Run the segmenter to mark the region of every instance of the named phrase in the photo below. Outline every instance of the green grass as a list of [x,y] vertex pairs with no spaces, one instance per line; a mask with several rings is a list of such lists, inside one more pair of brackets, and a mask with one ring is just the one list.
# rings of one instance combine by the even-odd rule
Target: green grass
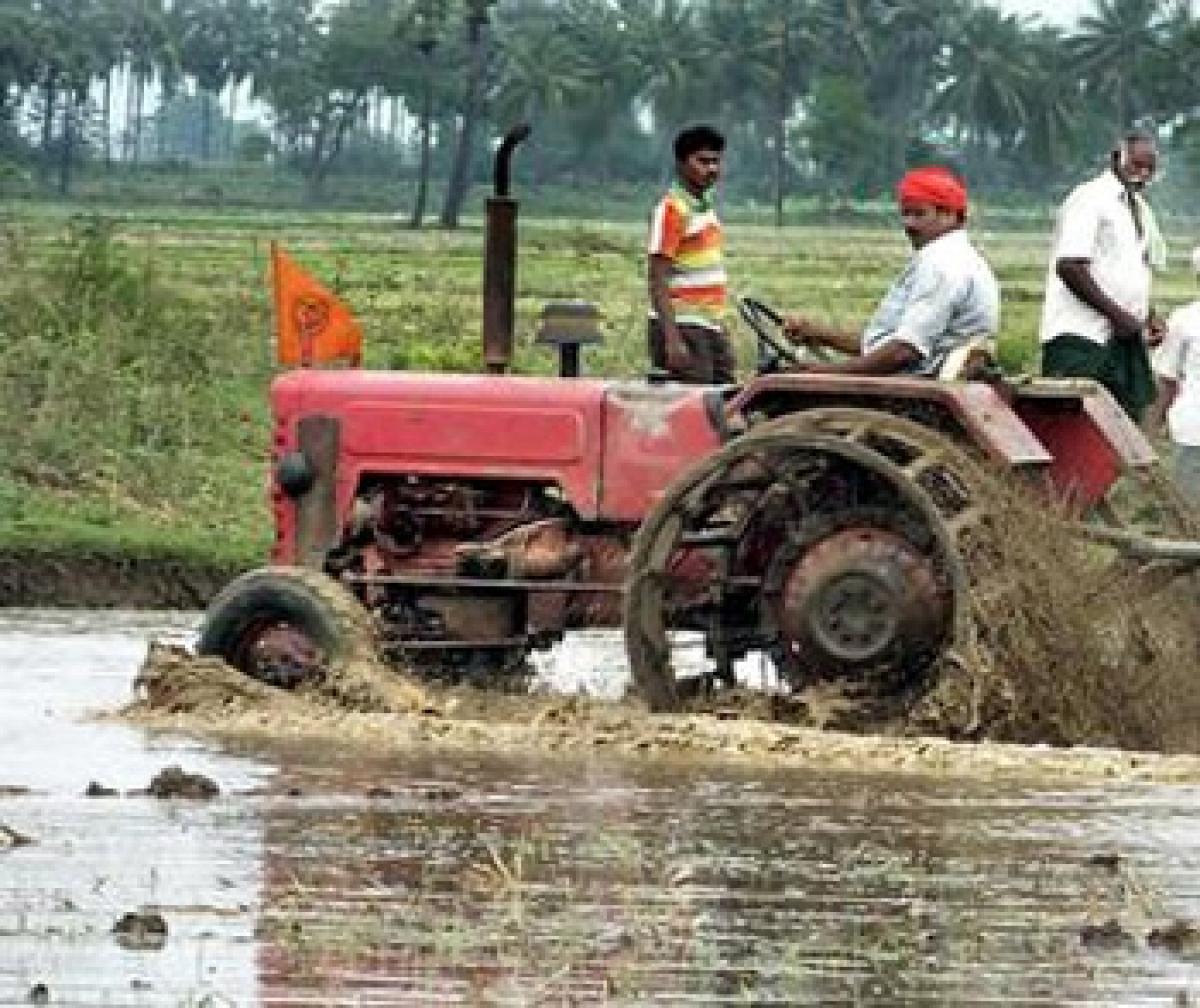
[[[273,373],[266,278],[269,242],[277,239],[309,270],[340,293],[364,323],[367,367],[450,371],[479,369],[482,229],[477,218],[457,232],[406,230],[387,215],[145,208],[80,219],[55,205],[11,204],[0,218],[6,267],[0,279],[0,385],[6,406],[0,418],[0,546],[96,546],[252,564],[264,557],[269,537],[264,468],[268,440],[267,387]],[[643,234],[641,224],[521,219],[515,371],[548,374],[557,366],[552,353],[534,344],[539,311],[546,300],[575,296],[596,302],[604,317],[605,343],[584,350],[585,368],[597,375],[636,376],[645,372]],[[726,232],[733,291],[849,325],[863,321],[908,254],[896,227],[773,227],[733,222]],[[974,234],[997,271],[1005,294],[1000,356],[1008,371],[1033,371],[1049,233],[980,228]],[[1172,269],[1156,283],[1159,305],[1169,308],[1194,296],[1182,244],[1172,249]],[[739,325],[736,333],[744,373],[754,357],[749,334]]]

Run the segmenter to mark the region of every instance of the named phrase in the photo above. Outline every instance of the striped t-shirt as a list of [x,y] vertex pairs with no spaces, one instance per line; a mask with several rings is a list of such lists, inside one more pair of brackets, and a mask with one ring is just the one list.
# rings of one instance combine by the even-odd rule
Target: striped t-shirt
[[677,182],[654,208],[647,252],[670,259],[667,287],[675,322],[721,329],[726,307],[726,276],[722,256],[722,230],[708,195],[697,197]]

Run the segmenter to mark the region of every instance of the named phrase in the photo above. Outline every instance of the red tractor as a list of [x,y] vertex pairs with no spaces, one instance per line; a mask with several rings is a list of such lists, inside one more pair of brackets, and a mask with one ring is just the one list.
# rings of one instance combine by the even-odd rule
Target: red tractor
[[[970,540],[984,524],[989,504],[973,474],[981,464],[1028,474],[1028,483],[1080,508],[1101,504],[1121,473],[1147,471],[1157,463],[1152,449],[1106,392],[1092,384],[1036,381],[1019,384],[769,373],[736,387],[690,387],[652,382],[302,369],[279,376],[272,387],[274,544],[269,565],[237,578],[211,603],[198,647],[269,683],[293,685],[339,655],[370,612],[382,654],[410,668],[452,680],[495,681],[522,675],[530,650],[548,646],[572,628],[623,626],[633,681],[653,710],[675,709],[697,682],[710,687],[737,682],[739,661],[757,655],[778,685],[797,690],[817,681],[837,679],[892,710],[913,702],[929,688],[938,658],[959,639],[969,618]],[[503,371],[511,344],[514,210],[504,184],[489,205],[488,265],[485,274],[485,349],[490,371]],[[743,315],[772,353],[789,355],[769,308],[744,300]],[[1196,545],[1129,538],[1136,550],[1195,562]],[[567,344],[566,372],[578,348]]]

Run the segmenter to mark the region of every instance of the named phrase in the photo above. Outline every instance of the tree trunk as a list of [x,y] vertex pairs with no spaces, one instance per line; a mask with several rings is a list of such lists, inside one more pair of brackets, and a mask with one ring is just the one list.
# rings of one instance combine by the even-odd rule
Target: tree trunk
[[225,146],[226,152],[226,160],[235,160],[234,152],[235,134],[235,119],[237,108],[237,99],[238,81],[233,81],[229,87],[229,107]]
[[133,164],[140,164],[141,147],[146,74],[139,72],[135,76],[135,109],[133,141]]
[[426,63],[423,88],[420,130],[421,135],[417,187],[410,223],[410,228],[417,229],[422,225],[427,197],[431,150],[432,104],[432,78],[429,58],[426,56]]
[[784,219],[784,200],[786,161],[786,120],[788,109],[788,92],[786,75],[787,71],[788,32],[786,22],[781,30],[777,69],[777,101],[775,131],[774,184],[775,226],[781,229]]
[[53,128],[54,116],[57,103],[57,90],[55,77],[51,74],[43,85],[43,95],[44,107],[43,111],[41,145],[42,175],[44,181],[48,181],[51,176],[51,146],[53,138]]
[[73,140],[74,132],[73,125],[75,109],[75,94],[68,89],[64,97],[62,116],[62,137],[59,164],[58,192],[61,197],[68,197],[70,193],[71,173],[73,150]]
[[332,113],[329,109],[324,109],[312,139],[312,145],[307,159],[308,163],[305,172],[305,198],[308,203],[315,203],[320,196],[324,178],[324,172],[322,166],[323,154]]
[[169,128],[167,110],[168,97],[164,92],[160,97],[160,102],[156,112],[155,143],[157,159],[161,162],[166,160],[169,148],[168,139],[168,132]]
[[471,19],[470,50],[471,56],[457,147],[440,220],[442,227],[453,229],[458,226],[460,213],[469,187],[469,175],[475,126],[479,110],[481,85],[486,55],[482,21]]
[[201,160],[208,163],[211,159],[212,111],[212,107],[215,99],[210,91],[201,90],[202,115],[201,152]]
[[311,203],[318,201],[323,191],[323,185],[329,169],[341,152],[347,132],[357,121],[364,110],[364,95],[358,92],[349,103],[331,110],[321,123],[314,138],[310,160],[306,188],[307,199]]
[[133,158],[133,123],[135,115],[135,97],[134,72],[131,65],[126,68],[125,79],[126,90],[125,95],[125,102],[124,129],[122,137],[122,159],[127,165]]
[[116,67],[109,67],[104,77],[103,90],[104,153],[105,171],[111,171],[112,161],[112,135],[111,131],[112,115],[112,76]]

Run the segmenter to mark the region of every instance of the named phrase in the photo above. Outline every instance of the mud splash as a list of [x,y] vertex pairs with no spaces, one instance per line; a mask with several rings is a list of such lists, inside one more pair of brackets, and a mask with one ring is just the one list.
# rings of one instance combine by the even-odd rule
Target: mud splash
[[[993,477],[988,493],[994,507],[968,561],[975,567],[970,636],[941,666],[937,685],[909,718],[909,727],[947,735],[1062,746],[1093,745],[1165,752],[1200,752],[1200,692],[1195,687],[1195,671],[1200,661],[1200,586],[1195,575],[1175,578],[1165,565],[1147,567],[1123,559],[1115,550],[1088,541],[1078,533],[1078,524],[1062,510],[1048,509],[1020,487]],[[1139,494],[1133,498],[1141,513],[1162,521],[1161,509],[1171,502]]]

